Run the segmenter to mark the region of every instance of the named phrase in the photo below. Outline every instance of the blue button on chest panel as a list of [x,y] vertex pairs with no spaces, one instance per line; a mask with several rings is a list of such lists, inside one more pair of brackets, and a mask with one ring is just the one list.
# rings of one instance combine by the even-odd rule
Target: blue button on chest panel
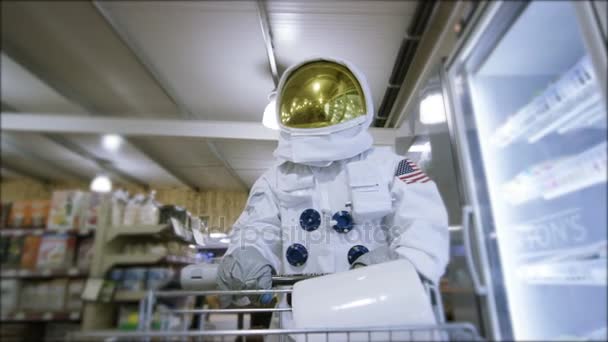
[[357,246],[353,246],[348,252],[348,256],[347,254],[349,264],[351,264],[364,254],[369,252],[368,248],[364,246],[360,245],[355,245]]
[[339,211],[332,216],[332,220],[336,222],[332,227],[336,231],[340,233],[347,233],[354,228],[354,224],[353,219],[350,213],[346,211]]
[[294,243],[287,248],[286,253],[286,258],[289,264],[296,267],[304,265],[306,263],[308,256],[308,252],[306,248],[302,244]]
[[312,231],[317,230],[321,223],[321,215],[317,210],[313,209],[305,209],[300,216],[300,224],[301,228],[307,231]]

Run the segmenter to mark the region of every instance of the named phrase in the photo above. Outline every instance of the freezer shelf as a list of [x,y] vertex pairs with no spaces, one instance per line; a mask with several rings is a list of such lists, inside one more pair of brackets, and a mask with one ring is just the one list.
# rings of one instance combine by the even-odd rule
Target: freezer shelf
[[564,134],[580,128],[595,126],[605,127],[605,110],[600,89],[596,79],[588,56],[584,56],[569,70],[564,73],[558,80],[550,85],[530,102],[519,110],[497,129],[490,140],[493,145],[500,148],[504,148],[517,141],[525,141],[529,143],[535,143],[545,136],[552,133]]

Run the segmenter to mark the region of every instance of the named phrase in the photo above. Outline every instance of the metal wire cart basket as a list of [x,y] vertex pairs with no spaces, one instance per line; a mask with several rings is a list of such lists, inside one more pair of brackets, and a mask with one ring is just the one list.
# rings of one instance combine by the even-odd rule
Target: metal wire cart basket
[[[293,289],[289,286],[276,287],[270,290],[210,291],[148,291],[146,297],[139,302],[139,323],[136,331],[105,330],[76,332],[68,336],[69,341],[260,341],[298,342],[355,341],[478,341],[482,340],[475,327],[468,323],[445,323],[439,292],[436,287],[427,284],[426,289],[432,302],[433,308],[438,324],[433,325],[376,327],[305,329],[249,329],[241,328],[243,316],[262,312],[277,314],[280,321],[283,312],[290,312],[292,308],[258,307],[215,309],[204,308],[186,309],[169,309],[160,313],[160,328],[152,329],[153,310],[156,302],[165,299],[194,296],[233,295],[260,295],[270,293],[277,296],[290,294]],[[239,329],[223,330],[212,329],[205,322],[205,318],[210,315],[225,315],[228,314],[239,314]],[[193,329],[186,326],[177,329],[169,327],[167,323],[171,315],[187,315],[199,317],[197,329]],[[281,321],[278,326],[282,327]]]

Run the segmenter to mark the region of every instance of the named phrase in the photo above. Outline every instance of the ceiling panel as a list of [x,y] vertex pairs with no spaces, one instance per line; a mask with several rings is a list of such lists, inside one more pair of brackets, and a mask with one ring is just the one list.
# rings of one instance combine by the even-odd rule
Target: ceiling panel
[[88,108],[110,115],[140,115],[160,117],[177,117],[177,109],[150,75],[113,31],[91,2],[77,1],[22,1],[2,1],[2,48],[12,57],[44,74],[39,76],[55,84],[61,85],[69,95],[78,101],[86,102]]
[[267,96],[274,87],[270,73],[255,2],[209,2],[105,2],[101,4],[118,28],[153,67],[182,104],[198,119],[259,121],[268,101]]
[[1,84],[0,95],[3,103],[22,111],[39,113],[81,114],[85,112],[82,108],[69,102],[54,90],[49,87],[9,57],[4,53],[2,53],[0,66]]
[[365,74],[373,94],[374,104],[377,109],[384,94],[402,40],[415,11],[416,1],[363,1],[313,2],[295,1],[297,2],[268,2],[269,17],[277,59],[281,64],[290,65],[311,57],[331,56],[351,61]]
[[141,152],[126,141],[123,141],[119,148],[113,151],[103,147],[102,141],[104,137],[96,135],[88,135],[81,134],[77,135],[70,135],[69,139],[92,154],[99,158],[111,161],[114,167],[146,183],[155,185],[172,186],[183,185],[180,181],[161,167],[154,161]]

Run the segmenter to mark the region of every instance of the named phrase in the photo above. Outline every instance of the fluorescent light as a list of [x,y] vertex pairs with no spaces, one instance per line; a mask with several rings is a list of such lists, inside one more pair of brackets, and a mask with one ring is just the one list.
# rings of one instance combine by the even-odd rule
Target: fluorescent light
[[442,95],[439,93],[433,93],[423,98],[420,104],[420,121],[424,124],[435,124],[447,121],[446,120],[446,116],[444,108],[443,99]]
[[220,238],[224,238],[228,236],[227,235],[226,233],[213,232],[215,233],[211,233],[208,235],[212,238],[216,239]]
[[313,85],[313,89],[316,93],[317,92],[320,90],[320,83],[318,82],[314,82]]
[[99,192],[103,193],[110,192],[112,188],[112,182],[107,176],[101,175],[95,177],[91,183],[90,187],[91,191],[95,192]]
[[428,142],[427,142],[423,144],[416,144],[409,147],[408,152],[429,152],[431,149],[430,143]]
[[450,231],[460,231],[462,230],[462,226],[449,226],[448,229]]
[[118,135],[114,134],[107,134],[102,137],[102,145],[105,149],[110,151],[114,151],[118,150],[118,149],[122,143],[122,137]]
[[197,246],[193,244],[189,244],[188,247],[192,249],[197,249]]
[[276,99],[272,98],[266,107],[264,111],[263,118],[262,122],[264,126],[274,130],[278,130],[280,128],[279,127],[276,114]]
[[220,243],[224,243],[226,244],[230,243],[230,239],[226,238],[221,239],[220,240],[219,239]]

